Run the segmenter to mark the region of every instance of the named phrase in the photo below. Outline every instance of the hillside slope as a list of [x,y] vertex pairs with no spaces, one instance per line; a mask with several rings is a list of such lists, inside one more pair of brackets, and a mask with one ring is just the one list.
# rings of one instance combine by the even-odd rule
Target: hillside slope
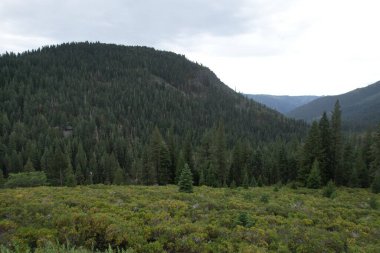
[[265,105],[268,107],[273,109],[284,114],[288,113],[289,112],[298,107],[308,103],[317,98],[319,97],[317,96],[278,96],[274,95],[256,94],[246,94],[245,96],[256,101]]
[[320,117],[323,111],[330,112],[333,108],[336,100],[339,100],[342,108],[342,119],[346,126],[350,128],[357,128],[359,129],[376,126],[380,121],[380,81],[363,88],[356,89],[347,93],[335,96],[328,96],[319,98],[307,104],[297,108],[287,114],[290,117],[298,119],[302,119],[310,122],[311,121]]
[[[218,144],[222,153],[225,146],[229,148],[240,138],[253,143],[293,138],[301,135],[306,129],[306,124],[285,117],[279,113],[236,93],[221,82],[211,70],[187,60],[184,56],[144,47],[132,47],[93,43],[72,43],[47,47],[35,51],[18,54],[5,54],[0,57],[0,167],[5,174],[33,169],[46,171],[52,184],[63,185],[63,174],[75,174],[78,182],[110,182],[119,175],[137,178],[147,178],[146,171],[153,169],[152,160],[165,162],[165,169],[170,168],[170,178],[173,179],[178,160],[185,159],[191,163],[194,156],[191,150],[199,146],[204,135],[218,126],[220,139]],[[155,163],[156,169],[162,164]],[[117,174],[121,167],[124,171]],[[64,173],[64,167],[69,171]]]

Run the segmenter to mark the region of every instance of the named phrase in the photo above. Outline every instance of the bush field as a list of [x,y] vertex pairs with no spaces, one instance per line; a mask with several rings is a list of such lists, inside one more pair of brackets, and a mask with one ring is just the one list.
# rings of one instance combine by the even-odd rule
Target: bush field
[[380,209],[371,203],[380,201],[380,196],[365,189],[338,188],[334,198],[323,197],[322,190],[301,188],[295,189],[286,186],[280,187],[261,187],[245,189],[241,188],[231,189],[226,188],[194,187],[194,193],[180,193],[177,186],[118,186],[93,185],[73,187],[44,187],[5,189],[0,190],[0,252],[25,252],[29,251],[44,252],[83,252],[98,251],[153,252],[380,252]]

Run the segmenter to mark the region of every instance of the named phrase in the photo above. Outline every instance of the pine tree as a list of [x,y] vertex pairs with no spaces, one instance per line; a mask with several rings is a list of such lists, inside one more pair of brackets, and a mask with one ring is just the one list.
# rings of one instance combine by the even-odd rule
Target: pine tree
[[371,154],[372,160],[370,164],[370,176],[374,177],[373,178],[374,181],[377,175],[378,176],[380,169],[380,124],[375,134],[373,143],[371,147]]
[[331,180],[329,180],[329,181],[325,187],[324,188],[322,194],[324,197],[331,198],[335,198],[336,196],[336,187],[333,181]]
[[149,160],[156,175],[156,182],[160,185],[164,185],[168,183],[169,175],[168,173],[170,169],[170,156],[169,151],[166,144],[163,139],[157,127],[156,127],[153,132],[151,136],[150,145],[150,150],[149,154],[150,154]]
[[216,131],[214,139],[213,156],[213,163],[214,163],[217,175],[218,185],[222,186],[226,184],[226,180],[228,175],[227,166],[227,152],[225,134],[224,127],[221,123]]
[[257,187],[258,185],[256,180],[254,176],[252,176],[250,184],[251,187]]
[[122,185],[124,182],[124,173],[121,167],[117,168],[114,174],[113,180],[113,184],[120,185]]
[[351,171],[351,173],[348,184],[351,187],[355,187],[353,188],[360,187],[360,181],[356,167],[353,167]]
[[201,169],[200,171],[199,182],[199,186],[205,185],[206,183],[204,169]]
[[[84,173],[83,173],[87,168],[87,157],[82,144],[80,142],[77,148],[77,152],[75,158],[75,164],[74,164],[79,177],[78,179],[77,177],[77,182],[80,184],[84,184],[85,180],[88,175],[84,175]],[[80,177],[79,175],[80,173]]]
[[75,171],[75,179],[78,185],[79,184],[81,185],[84,184],[84,177],[81,166],[78,164]]
[[334,172],[334,177],[335,181],[338,185],[342,185],[346,182],[343,181],[345,172],[344,174],[343,160],[344,162],[343,155],[342,139],[341,124],[341,112],[339,100],[337,100],[335,104],[333,113],[331,119],[331,165]]
[[320,143],[321,151],[318,159],[322,185],[323,184],[326,184],[329,180],[333,178],[334,173],[331,162],[331,132],[326,112],[324,112],[322,117],[319,123],[320,137]]
[[185,163],[187,163],[192,173],[194,179],[194,183],[197,184],[199,180],[199,176],[197,171],[195,170],[193,153],[192,140],[192,134],[189,132],[186,134],[185,141],[183,148],[183,156]]
[[321,187],[321,177],[320,173],[318,160],[315,160],[313,164],[312,168],[308,177],[307,184],[307,186],[308,188],[317,189]]
[[28,158],[27,162],[24,166],[24,171],[27,172],[31,172],[35,171],[33,164],[30,158]]
[[380,170],[377,171],[371,186],[371,189],[373,193],[380,193]]
[[351,177],[350,177],[354,168],[355,163],[355,159],[354,155],[353,146],[350,141],[347,141],[344,148],[343,153],[343,161],[340,165],[342,169],[340,170],[338,175],[337,173],[335,176],[337,185],[348,185],[349,181],[350,181]]
[[0,190],[2,188],[6,180],[5,179],[3,174],[3,170],[1,168],[0,170]]
[[370,185],[369,180],[369,176],[368,169],[364,161],[363,156],[361,152],[357,152],[359,153],[356,155],[355,163],[354,167],[356,168],[358,174],[359,186],[364,188],[368,188]]
[[249,179],[248,174],[246,169],[244,169],[244,173],[242,185],[244,188],[244,189],[248,189],[249,187]]
[[311,169],[314,161],[320,157],[321,148],[320,145],[320,133],[318,124],[315,120],[311,127],[304,145],[301,152],[302,152],[300,160],[301,160],[300,171],[299,169],[298,174],[297,176],[299,181],[303,183],[305,186],[307,183],[307,179]]
[[257,185],[258,187],[262,187],[263,185],[263,180],[261,175],[260,175],[257,181]]
[[67,166],[64,171],[64,184],[67,186],[71,187],[76,186],[77,183],[76,178],[74,174],[73,168],[71,162],[70,156],[68,155],[66,155],[66,160]]
[[187,163],[186,163],[183,169],[182,170],[178,185],[179,185],[179,191],[182,192],[192,193],[193,191],[193,177],[191,173],[191,171]]

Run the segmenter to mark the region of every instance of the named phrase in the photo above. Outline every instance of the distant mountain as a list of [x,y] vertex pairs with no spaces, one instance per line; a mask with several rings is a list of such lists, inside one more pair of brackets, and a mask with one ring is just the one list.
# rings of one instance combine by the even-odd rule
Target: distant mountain
[[308,103],[319,97],[317,96],[276,96],[272,95],[252,94],[246,94],[245,96],[256,101],[265,105],[268,107],[285,114],[289,112],[298,107]]
[[339,100],[342,108],[342,119],[346,126],[350,128],[362,129],[376,125],[380,123],[380,81],[363,88],[359,88],[344,94],[333,96],[328,96],[319,98],[295,109],[287,114],[287,116],[308,121],[309,122],[319,118],[324,111],[328,112],[332,112],[336,100]]
[[[194,170],[192,150],[196,151],[200,145],[206,150],[223,150],[240,139],[253,142],[269,142],[279,139],[292,139],[306,133],[306,123],[291,119],[235,92],[219,80],[211,70],[188,60],[185,56],[144,47],[122,46],[98,43],[71,43],[54,46],[50,46],[20,54],[8,53],[0,56],[0,171],[5,175],[22,171],[26,165],[46,172],[49,182],[53,185],[61,185],[63,181],[62,168],[67,168],[67,175],[75,174],[78,183],[93,182],[98,183],[115,182],[126,178],[134,182],[138,179],[145,184],[174,182],[178,159],[187,159]],[[208,145],[212,141],[223,148],[217,149]],[[201,157],[211,157],[210,152]],[[186,150],[182,157],[180,150]]]

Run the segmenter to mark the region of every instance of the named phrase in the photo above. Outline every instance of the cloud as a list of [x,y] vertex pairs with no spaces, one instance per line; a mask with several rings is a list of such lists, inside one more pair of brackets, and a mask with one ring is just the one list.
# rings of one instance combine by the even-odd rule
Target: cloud
[[72,0],[59,1],[39,0],[22,1],[18,0],[3,0],[0,4],[0,24],[5,32],[9,34],[26,35],[30,37],[42,37],[57,41],[80,40],[92,40],[109,41],[130,44],[154,45],[164,40],[169,40],[178,36],[190,36],[206,32],[211,35],[221,35],[226,36],[240,33],[246,29],[247,17],[241,14],[241,1],[217,0],[206,1],[198,0],[163,0],[159,1],[155,0],[138,1],[132,0],[86,0],[82,1]]
[[199,62],[211,68],[227,84],[240,91],[254,93],[291,94],[336,94],[377,81],[380,77],[380,71],[377,67],[380,63],[380,36],[377,30],[380,19],[378,12],[380,5],[378,0],[318,0],[179,0],[146,0],[142,1],[130,0],[27,0],[0,0],[0,52],[11,51],[22,51],[46,45],[72,41],[98,41],[118,44],[151,46],[183,54],[192,60]]

